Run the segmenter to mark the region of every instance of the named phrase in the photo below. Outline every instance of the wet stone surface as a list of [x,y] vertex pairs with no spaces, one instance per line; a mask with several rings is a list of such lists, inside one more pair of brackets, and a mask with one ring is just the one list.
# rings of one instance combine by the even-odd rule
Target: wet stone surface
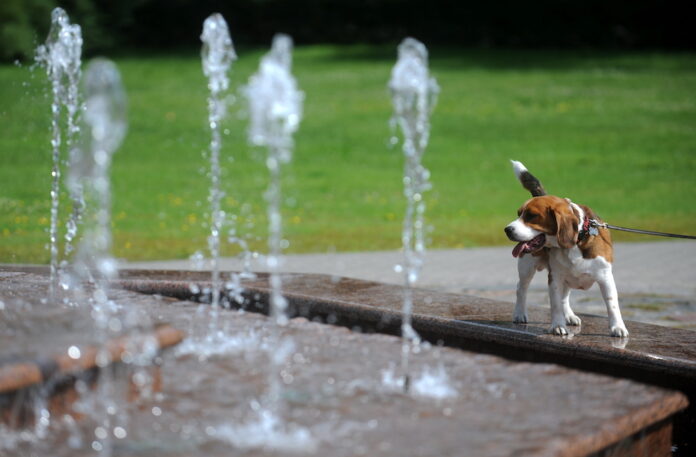
[[[580,314],[583,325],[569,328],[570,334],[564,338],[548,334],[550,318],[548,308],[531,306],[528,324],[512,324],[510,304],[474,296],[415,289],[413,327],[431,341],[443,341],[446,345],[499,355],[516,360],[557,363],[567,367],[629,379],[678,390],[686,394],[692,403],[689,409],[677,418],[674,438],[682,455],[690,455],[696,444],[693,432],[696,426],[696,332],[628,321],[627,326],[631,334],[627,339],[610,337],[606,316]],[[284,280],[284,289],[292,310],[300,315],[309,315],[350,327],[359,326],[364,330],[398,334],[403,296],[403,287],[376,282],[314,274],[288,274]],[[135,289],[180,297],[191,297],[188,285],[192,282],[206,283],[207,275],[203,272],[161,271],[124,271],[121,284]],[[257,278],[245,283],[250,295],[262,299],[268,290],[267,278],[261,273]]]
[[[619,298],[622,315],[624,319],[674,328],[696,330],[696,300],[688,296],[659,293],[637,293],[626,292],[619,290]],[[570,298],[571,302],[571,308],[577,313],[601,315],[606,315],[606,306],[599,291],[596,287],[588,291],[573,291]],[[506,301],[512,304],[516,299],[514,286],[499,290],[452,287],[442,287],[441,291],[473,295],[498,301]],[[548,291],[546,287],[531,287],[528,292],[528,302],[544,308],[549,309]]]
[[[562,338],[547,333],[550,323],[550,311],[543,307],[530,307],[530,316],[528,324],[512,324],[512,304],[472,296],[417,289],[414,293],[414,313],[423,317],[425,325],[438,319],[452,320],[488,326],[492,329],[505,330],[508,338],[513,334],[535,342],[540,346],[549,345],[564,347],[574,352],[585,351],[627,361],[649,360],[658,363],[662,361],[676,368],[683,369],[696,376],[696,332],[629,321],[625,322],[631,334],[628,338],[615,338],[610,336],[606,315],[580,315],[583,324],[577,327],[569,326],[570,337]],[[397,312],[401,308],[402,287],[344,278],[329,280],[321,275],[292,275],[285,279],[285,290],[289,293],[329,301],[334,301],[359,306],[366,306]],[[265,287],[262,280],[249,286]]]
[[[88,306],[70,306],[64,303],[65,294],[57,294],[55,300],[49,299],[45,278],[39,275],[20,273],[10,275],[0,273],[0,364],[11,361],[36,359],[47,355],[47,348],[52,353],[66,353],[71,346],[79,347],[96,344],[105,341],[105,335],[98,332]],[[149,329],[159,321],[156,316],[151,315],[145,306],[130,306],[134,302],[144,305],[152,301],[151,297],[135,295],[122,290],[112,290],[110,298],[122,312],[124,318],[121,324],[131,333],[137,330]],[[125,328],[116,330],[106,337],[115,336],[125,333]]]
[[[498,456],[525,455],[586,455],[611,445],[630,446],[632,435],[687,405],[681,394],[629,381],[581,372],[549,364],[516,363],[493,356],[439,347],[424,347],[412,356],[411,393],[405,394],[394,381],[402,348],[400,338],[378,334],[365,334],[296,317],[283,329],[280,348],[269,348],[273,328],[266,317],[252,312],[222,311],[211,338],[209,306],[115,290],[112,298],[154,322],[167,322],[189,333],[186,341],[162,357],[162,393],[128,405],[128,419],[111,439],[114,456],[231,456],[310,454],[334,456],[370,455],[375,456],[475,455]],[[72,429],[63,418],[55,418],[54,426],[41,439],[30,430],[20,434],[0,426],[0,455],[94,456],[92,446],[97,425],[88,418]],[[25,347],[28,355],[63,349],[61,344],[80,344],[91,337],[77,318],[56,331],[63,335],[65,343],[52,344],[53,335],[34,329],[28,316],[23,324],[27,334],[15,332],[13,350]],[[41,316],[47,307],[60,307],[54,303],[41,303],[43,277],[28,273],[0,279],[5,314],[14,307],[18,296]],[[282,372],[268,376],[269,354],[283,353]],[[278,381],[281,402],[275,403],[268,399],[270,379]],[[4,340],[0,352],[10,353]],[[350,299],[349,290],[341,290],[346,299]],[[37,339],[26,346],[20,340]],[[282,417],[282,422],[274,424],[273,417]]]

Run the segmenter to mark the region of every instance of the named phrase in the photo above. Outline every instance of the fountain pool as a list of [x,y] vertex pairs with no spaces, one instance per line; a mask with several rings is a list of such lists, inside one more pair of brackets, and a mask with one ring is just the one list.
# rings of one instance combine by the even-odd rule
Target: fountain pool
[[[632,452],[641,435],[655,437],[648,425],[664,420],[686,402],[681,394],[624,380],[580,372],[555,365],[511,362],[498,357],[436,346],[411,356],[412,390],[408,395],[383,383],[386,368],[401,356],[401,340],[396,336],[362,333],[301,317],[291,319],[281,332],[295,341],[295,347],[281,366],[281,395],[288,406],[282,419],[310,435],[285,430],[275,434],[276,424],[257,419],[261,408],[257,400],[269,387],[266,372],[269,342],[274,341],[268,317],[254,312],[223,311],[219,316],[238,342],[238,350],[206,358],[169,351],[161,354],[162,386],[160,392],[127,405],[129,419],[119,437],[113,437],[113,456],[327,455],[332,456],[367,455],[389,456],[446,455],[589,455],[604,449]],[[4,455],[30,455],[81,456],[96,455],[88,444],[95,429],[90,421],[73,423],[64,419],[38,437],[30,431],[16,431],[0,425]],[[113,290],[113,300],[125,300],[156,322],[168,322],[194,336],[208,332],[207,314],[194,312],[201,305],[188,301]],[[6,294],[11,289],[15,298],[1,296],[6,309],[24,306],[43,295],[48,284],[47,270],[15,270],[11,276],[6,268],[0,276],[0,289]],[[443,367],[456,394],[439,398],[419,394],[416,385],[431,383]],[[124,282],[158,285],[164,293],[164,275],[156,272],[126,273]],[[249,295],[246,308],[268,307],[268,295],[258,294],[258,301]],[[208,281],[209,276],[177,273],[181,287],[193,280]],[[60,332],[80,333],[69,327]],[[41,304],[32,304],[40,315]],[[289,288],[294,279],[286,278]]]

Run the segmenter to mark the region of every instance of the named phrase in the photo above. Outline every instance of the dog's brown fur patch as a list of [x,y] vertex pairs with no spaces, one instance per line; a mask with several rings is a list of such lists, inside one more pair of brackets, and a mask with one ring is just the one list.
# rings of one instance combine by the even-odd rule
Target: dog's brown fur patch
[[[550,195],[531,198],[518,210],[518,214],[527,226],[548,235],[556,236],[560,247],[569,248],[577,244],[581,251],[584,258],[589,259],[603,256],[609,263],[613,262],[613,252],[611,236],[609,230],[604,228],[599,228],[597,236],[589,236],[578,243],[578,225],[580,220],[579,215],[574,212],[566,199]],[[586,218],[600,220],[596,214],[588,206],[578,205],[584,212]]]

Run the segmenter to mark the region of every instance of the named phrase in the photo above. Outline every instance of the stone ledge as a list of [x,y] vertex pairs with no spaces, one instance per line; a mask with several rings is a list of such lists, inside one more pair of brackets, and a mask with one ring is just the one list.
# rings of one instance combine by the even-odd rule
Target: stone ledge
[[[560,338],[545,334],[546,322],[544,309],[532,312],[532,323],[523,326],[509,323],[511,305],[470,296],[415,290],[414,327],[427,339],[466,349],[504,356],[511,359],[554,363],[612,375],[616,377],[645,378],[654,384],[679,388],[693,399],[694,373],[692,332],[669,329],[643,324],[627,323],[633,337],[619,345],[608,334],[605,318],[585,315],[582,330],[571,338]],[[284,292],[294,313],[349,327],[358,327],[365,332],[399,333],[402,288],[373,282],[308,274],[284,276]],[[623,399],[617,404],[625,411],[601,423],[588,424],[585,432],[565,434],[557,443],[544,443],[544,449],[554,451],[540,454],[529,451],[531,455],[626,455],[647,452],[648,455],[668,455],[674,414],[686,407],[687,401],[681,393],[664,392],[648,402],[648,395],[642,401],[640,408],[628,408]],[[200,287],[210,287],[208,272],[122,271],[118,283],[124,288],[139,292],[189,299],[199,297],[190,290],[193,282]],[[246,305],[255,311],[266,312],[269,289],[266,275],[258,275],[256,279],[245,282]],[[677,415],[675,421],[675,442],[678,446],[678,455],[688,455],[693,448],[693,406],[685,414]],[[587,375],[556,367],[558,375],[582,386]],[[683,337],[678,353],[670,352],[669,337]],[[23,281],[16,275],[22,268],[3,271],[12,276],[12,281]],[[613,396],[596,392],[609,402]],[[526,371],[519,367],[518,376],[526,377]],[[34,275],[26,274],[27,282]],[[554,382],[566,383],[560,378]],[[0,279],[4,275],[0,267]]]
[[[549,310],[539,307],[531,307],[529,324],[515,324],[511,322],[512,304],[472,296],[415,289],[413,326],[425,339],[447,345],[522,361],[555,363],[577,369],[635,380],[682,391],[690,400],[691,406],[675,420],[675,442],[687,455],[696,445],[692,432],[696,427],[696,332],[626,321],[631,337],[624,339],[610,337],[606,316],[580,315],[584,323],[566,338],[548,334]],[[326,322],[353,328],[358,326],[362,331],[400,334],[403,287],[367,281],[316,274],[285,274],[283,282],[283,291],[295,315],[321,318]],[[145,293],[153,293],[184,299],[197,299],[188,286],[192,283],[209,287],[209,273],[203,272],[130,270],[121,272],[120,284],[126,288]],[[266,274],[258,274],[256,279],[243,282],[246,294],[259,312],[267,312],[269,286]]]

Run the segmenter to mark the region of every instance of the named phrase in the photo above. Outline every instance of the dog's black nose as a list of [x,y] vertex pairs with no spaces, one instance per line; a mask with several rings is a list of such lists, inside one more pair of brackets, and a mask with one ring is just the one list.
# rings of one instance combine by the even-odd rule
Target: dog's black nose
[[506,226],[504,230],[508,238],[511,239],[514,232],[514,228],[510,226]]

